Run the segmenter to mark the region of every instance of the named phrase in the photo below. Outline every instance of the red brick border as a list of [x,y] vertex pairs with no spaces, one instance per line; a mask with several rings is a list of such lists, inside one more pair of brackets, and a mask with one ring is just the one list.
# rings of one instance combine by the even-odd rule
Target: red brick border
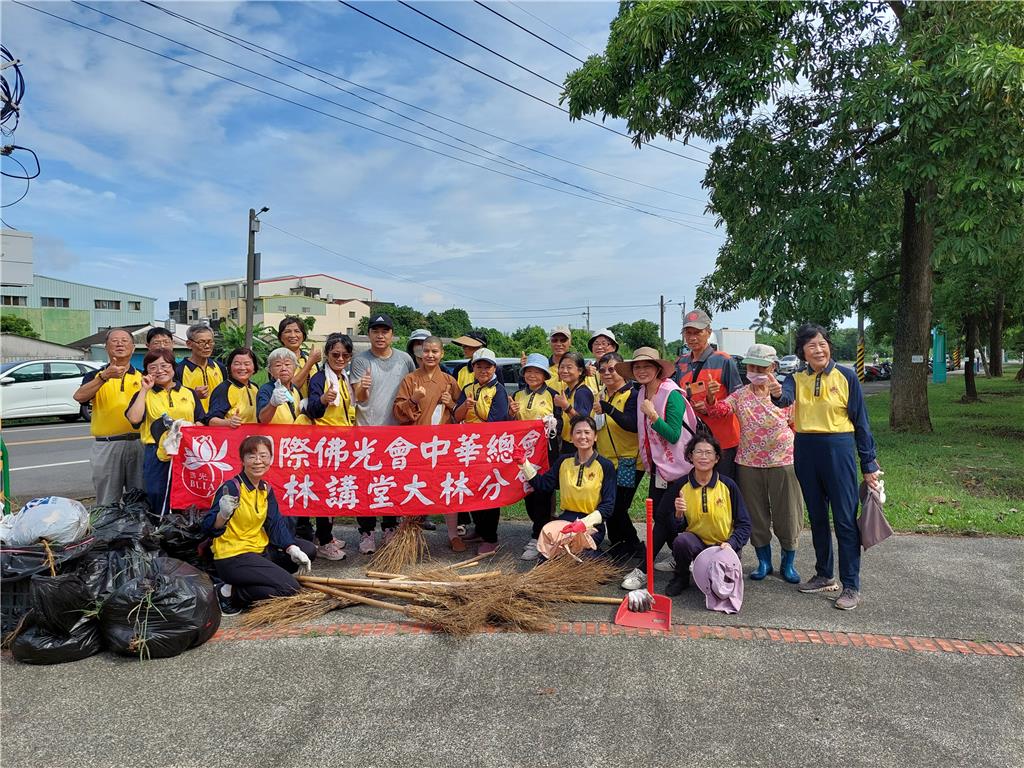
[[[1024,643],[991,641],[979,642],[959,639],[779,628],[683,624],[673,625],[670,633],[619,626],[608,622],[561,622],[551,626],[547,634],[589,636],[627,636],[754,641],[800,645],[817,645],[879,649],[908,653],[943,653],[1024,658]],[[383,622],[379,623],[350,623],[310,624],[288,627],[247,630],[239,628],[221,628],[211,641],[223,642],[335,636],[346,637],[411,635],[436,634],[430,627],[410,622]],[[506,630],[489,628],[486,633],[492,634]]]

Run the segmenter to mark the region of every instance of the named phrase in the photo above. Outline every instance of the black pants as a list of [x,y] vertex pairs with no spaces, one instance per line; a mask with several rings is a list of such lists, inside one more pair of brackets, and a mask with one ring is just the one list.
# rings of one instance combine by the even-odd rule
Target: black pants
[[500,513],[500,508],[489,509],[474,511],[471,513],[476,532],[485,543],[497,543],[497,532]]
[[[218,576],[225,582],[233,586],[233,601],[240,607],[248,607],[252,602],[276,596],[285,596],[294,594],[301,588],[292,574],[299,568],[284,551],[271,545],[262,553],[246,553],[214,561]],[[296,543],[312,561],[316,556],[316,549],[312,542],[297,538]]]
[[[314,518],[296,518],[295,532],[296,536],[320,545],[325,545],[331,542],[334,538],[333,529],[333,517],[328,517],[318,516]],[[314,537],[314,524],[315,526],[315,540]]]
[[[377,524],[377,518],[373,516],[361,516],[357,518],[357,525],[360,534],[372,533],[375,529]],[[385,530],[389,528],[395,528],[399,522],[396,516],[383,516],[381,519],[381,528]]]
[[531,539],[537,539],[544,525],[552,520],[552,509],[553,493],[535,490],[524,497],[524,503],[529,517],[532,522]]
[[722,449],[722,455],[715,468],[719,474],[728,477],[731,479],[736,479],[735,459],[738,447],[734,447],[726,449]]
[[[675,517],[674,501],[678,495],[683,483],[688,481],[687,475],[668,484],[667,488],[660,489],[655,486],[655,474],[651,474],[648,496],[653,502],[653,541],[646,542],[646,547],[653,547],[653,557],[656,558],[663,546],[673,541],[678,531],[678,524]],[[646,550],[644,550],[639,569],[646,573]]]
[[617,486],[615,503],[612,515],[607,524],[608,539],[611,545],[606,555],[620,564],[626,563],[643,550],[634,525],[628,514],[637,490],[643,478],[644,473],[638,470],[636,474],[637,484],[633,487],[627,487]]

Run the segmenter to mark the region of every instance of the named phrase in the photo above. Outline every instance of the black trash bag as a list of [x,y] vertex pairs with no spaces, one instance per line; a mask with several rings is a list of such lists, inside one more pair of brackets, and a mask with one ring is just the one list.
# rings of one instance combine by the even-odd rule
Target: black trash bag
[[29,598],[33,623],[47,632],[59,635],[69,633],[93,604],[92,594],[88,586],[79,574],[74,572],[57,576],[34,575],[31,579]]
[[14,548],[0,547],[0,581],[4,584],[25,579],[37,573],[49,572],[51,559],[55,570],[60,573],[71,569],[71,565],[94,547],[95,539],[91,534],[80,541],[64,546],[50,544],[49,551],[42,545],[33,545]]
[[149,518],[149,504],[133,504],[129,503],[93,507],[90,511],[93,536],[97,539],[96,548],[109,549],[131,546],[137,544],[153,550],[158,548],[155,529]]
[[203,567],[202,557],[199,550],[200,545],[208,538],[201,526],[206,513],[192,507],[186,510],[172,512],[165,515],[157,530],[157,536],[161,549],[167,556],[178,559],[198,567]]
[[82,617],[71,627],[68,633],[54,633],[36,624],[31,624],[22,630],[13,641],[12,650],[14,658],[23,663],[46,665],[77,661],[98,653],[103,649],[99,622],[94,618]]
[[129,581],[146,576],[152,571],[157,554],[146,551],[137,545],[129,548],[91,553],[82,560],[76,572],[82,580],[89,594],[91,602],[98,607],[109,598],[112,593]]
[[141,659],[172,657],[207,641],[219,628],[221,613],[213,582],[207,575],[188,564],[172,558],[156,557],[147,575],[132,579],[115,590],[104,604],[100,614],[103,637],[109,649],[117,653],[137,656]]

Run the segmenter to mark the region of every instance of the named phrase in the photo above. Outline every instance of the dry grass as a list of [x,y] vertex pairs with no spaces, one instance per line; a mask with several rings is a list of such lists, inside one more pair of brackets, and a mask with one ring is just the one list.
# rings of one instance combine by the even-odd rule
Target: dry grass
[[314,620],[336,609],[353,604],[314,590],[305,589],[293,595],[274,597],[255,603],[251,609],[240,617],[239,625],[245,629],[255,629],[268,626],[286,626],[304,623]]
[[400,573],[407,568],[429,559],[429,548],[419,518],[403,518],[392,539],[381,547],[370,560],[369,568],[376,571]]

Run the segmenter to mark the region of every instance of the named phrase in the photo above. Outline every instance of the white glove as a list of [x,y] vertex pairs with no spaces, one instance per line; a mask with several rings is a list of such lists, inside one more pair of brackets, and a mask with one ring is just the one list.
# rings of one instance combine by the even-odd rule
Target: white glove
[[300,572],[310,573],[312,569],[310,559],[297,545],[293,544],[286,548],[285,552],[288,554],[292,561],[298,565]]
[[590,529],[595,529],[603,523],[603,518],[600,512],[596,511],[582,518],[582,522]]
[[632,612],[646,612],[653,608],[654,602],[650,593],[645,589],[628,591],[627,598],[628,609]]
[[544,416],[542,420],[545,428],[546,436],[550,439],[554,438],[558,433],[559,422],[554,415],[551,414]]
[[221,497],[219,504],[219,514],[225,521],[229,520],[238,508],[240,501],[239,497],[226,494]]
[[270,400],[270,404],[276,407],[286,403],[293,402],[293,398],[290,392],[278,381],[275,384]]
[[597,431],[601,431],[605,426],[606,422],[606,418],[605,414],[601,413],[602,414],[591,414],[594,419]]
[[528,461],[520,466],[523,477],[528,481],[537,476],[537,467]]
[[181,438],[181,428],[192,423],[181,419],[173,421],[162,439],[162,446],[165,453],[170,456],[177,455],[180,446]]

